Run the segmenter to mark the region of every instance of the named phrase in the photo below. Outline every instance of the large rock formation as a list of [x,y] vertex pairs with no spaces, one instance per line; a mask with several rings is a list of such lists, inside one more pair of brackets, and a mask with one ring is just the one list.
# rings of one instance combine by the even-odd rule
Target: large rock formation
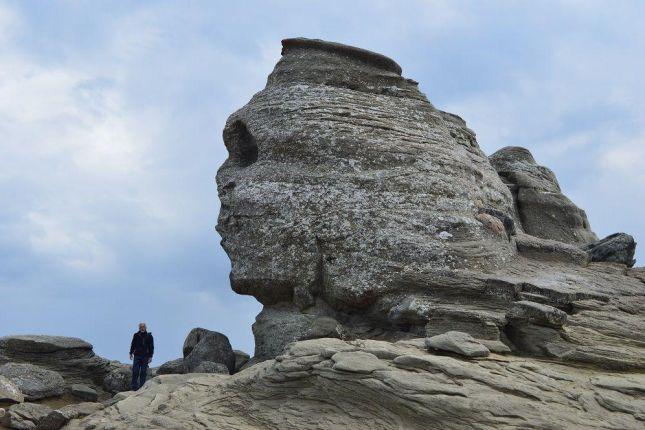
[[549,168],[538,165],[532,155],[527,149],[519,147],[506,147],[498,151],[490,157],[491,162],[513,194],[515,205],[514,216],[525,233],[538,237],[573,244],[587,244],[596,240],[596,235],[592,232],[585,212],[579,208],[561,192],[560,186],[555,175]]
[[346,342],[336,339],[318,339],[294,343],[280,356],[251,367],[233,376],[215,375],[163,375],[152,380],[140,391],[81,421],[73,421],[66,429],[122,430],[135,428],[158,429],[361,429],[372,430],[445,428],[450,429],[499,429],[503,428],[540,429],[642,429],[645,418],[645,376],[636,373],[618,374],[521,357],[494,355],[474,360],[431,354],[424,350],[423,339],[393,343],[369,340]]
[[[217,227],[232,264],[231,285],[237,293],[254,295],[264,306],[253,327],[256,340],[256,361],[278,356],[289,342],[319,337],[364,338],[395,340],[457,330],[517,351],[618,369],[643,369],[645,365],[642,310],[645,306],[643,282],[623,265],[605,263],[580,247],[596,240],[584,213],[563,195],[553,172],[537,164],[528,150],[513,147],[500,150],[489,159],[479,149],[474,134],[459,117],[435,109],[418,89],[416,82],[401,76],[401,68],[389,58],[360,49],[316,40],[290,39],[283,41],[283,54],[263,89],[228,119],[223,135],[229,156],[216,175],[222,207]],[[559,311],[568,317],[565,324],[555,325],[547,321]],[[532,316],[520,319],[521,311]]]
[[[318,314],[344,320],[356,317],[346,329],[360,333],[391,325],[383,313],[419,288],[410,285],[409,274],[449,272],[462,269],[495,270],[513,257],[515,250],[504,229],[494,229],[482,210],[490,209],[503,214],[513,214],[513,197],[477,145],[474,134],[459,117],[435,109],[419,91],[416,82],[401,76],[401,68],[389,58],[353,47],[313,40],[291,39],[283,42],[283,57],[269,77],[267,87],[228,119],[223,136],[230,156],[218,172],[217,179],[222,207],[218,224],[223,246],[232,260],[231,283],[235,292],[253,295],[269,309],[286,303],[294,306],[282,316],[291,327],[300,326],[288,341],[305,334]],[[264,332],[259,319],[255,334]],[[271,348],[264,357],[275,355],[277,348]]]

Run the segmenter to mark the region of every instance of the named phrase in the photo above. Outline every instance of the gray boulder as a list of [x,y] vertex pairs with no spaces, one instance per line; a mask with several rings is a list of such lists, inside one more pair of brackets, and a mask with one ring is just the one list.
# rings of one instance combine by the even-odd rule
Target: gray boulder
[[184,358],[179,358],[177,359],[168,361],[164,363],[157,369],[156,373],[157,375],[170,374],[181,374],[185,373],[184,364],[183,365]]
[[19,403],[11,406],[6,413],[2,422],[7,428],[18,430],[29,430],[36,429],[41,420],[51,412],[53,409],[46,405],[33,403]]
[[581,248],[588,253],[592,262],[608,262],[625,264],[629,267],[633,267],[636,261],[634,258],[636,246],[636,242],[632,236],[624,233],[615,233],[605,238],[589,244]]
[[96,402],[98,398],[98,394],[96,390],[86,385],[82,384],[74,384],[70,386],[70,392],[73,396],[86,401],[91,402]]
[[57,430],[61,428],[70,421],[70,420],[87,416],[104,408],[104,407],[101,403],[89,402],[68,405],[52,411],[42,418],[37,426],[37,430]]
[[239,350],[233,350],[233,351],[235,355],[235,366],[234,373],[239,372],[245,364],[249,361],[250,357],[250,355],[243,351]]
[[221,333],[201,328],[193,328],[184,341],[183,352],[184,358],[183,362],[186,373],[194,372],[196,367],[203,361],[210,361],[216,363],[223,363],[229,370],[229,372],[233,372],[235,368],[235,355],[227,337]]
[[41,367],[26,363],[6,363],[0,367],[0,376],[3,376],[15,384],[23,394],[26,400],[34,400],[62,395],[65,389],[65,382],[61,375],[56,372]]
[[451,331],[442,334],[427,338],[425,342],[426,347],[430,350],[452,352],[469,358],[486,357],[490,354],[490,350],[480,342],[475,339],[470,335],[466,333],[455,331]]
[[[102,388],[109,393],[114,394],[122,392],[130,391],[131,387],[132,370],[132,366],[114,361],[111,365],[112,369],[105,377],[102,384]],[[147,376],[147,380],[151,379],[154,375],[153,370],[148,367]]]
[[0,404],[9,403],[20,403],[24,401],[24,396],[16,384],[15,384],[10,380],[3,376],[0,376]]
[[95,354],[91,344],[79,338],[42,335],[15,335],[11,336],[0,337],[0,365],[7,362],[28,363],[59,373],[68,385],[79,383],[94,387],[99,390],[105,376],[111,369],[109,361]]
[[198,365],[194,367],[191,373],[210,373],[227,374],[231,374],[227,366],[221,363],[217,363],[210,361],[201,361]]
[[504,147],[489,157],[491,163],[508,186],[513,195],[515,203],[515,219],[525,233],[545,239],[549,239],[572,244],[581,245],[597,240],[596,235],[591,231],[587,217],[584,211],[579,208],[562,193],[558,182],[554,173],[546,167],[538,165],[532,155],[527,149],[519,147]]

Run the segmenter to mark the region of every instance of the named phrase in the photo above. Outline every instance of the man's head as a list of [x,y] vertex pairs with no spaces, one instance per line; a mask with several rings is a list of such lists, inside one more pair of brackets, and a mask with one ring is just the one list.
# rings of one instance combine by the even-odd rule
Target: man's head
[[139,326],[139,331],[141,332],[145,332],[147,330],[146,323],[142,322],[140,324],[139,322],[138,328]]

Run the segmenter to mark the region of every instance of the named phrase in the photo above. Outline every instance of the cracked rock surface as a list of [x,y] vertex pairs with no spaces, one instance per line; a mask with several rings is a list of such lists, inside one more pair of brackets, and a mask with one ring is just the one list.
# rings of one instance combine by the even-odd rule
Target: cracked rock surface
[[230,429],[328,429],[341,428],[364,429],[426,429],[430,421],[448,429],[488,429],[511,428],[559,429],[572,428],[601,429],[641,429],[645,421],[645,375],[635,373],[604,372],[582,367],[572,367],[546,360],[491,354],[487,358],[469,359],[459,356],[435,355],[426,351],[422,340],[391,342],[368,340],[346,342],[332,337],[298,342],[291,345],[276,359],[257,364],[234,375],[161,375],[150,381],[138,392],[129,395],[114,405],[68,425],[66,429],[200,429],[207,428]]

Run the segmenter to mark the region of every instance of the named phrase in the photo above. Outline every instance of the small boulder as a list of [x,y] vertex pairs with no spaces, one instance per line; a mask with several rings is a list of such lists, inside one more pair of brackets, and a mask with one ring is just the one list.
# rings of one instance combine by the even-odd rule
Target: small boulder
[[227,374],[231,374],[227,366],[221,363],[217,363],[209,361],[202,361],[195,367],[191,373],[208,373]]
[[[103,381],[103,388],[110,393],[114,394],[125,391],[129,391],[131,388],[132,370],[132,366],[115,361],[112,364],[112,369],[105,377]],[[154,370],[148,367],[147,374],[147,380],[154,378]]]
[[183,358],[179,358],[177,359],[168,361],[164,363],[157,369],[156,373],[157,375],[172,374],[184,374],[185,372],[183,361]]
[[87,402],[76,404],[71,404],[49,412],[45,417],[41,419],[36,430],[57,430],[61,428],[72,419],[84,417],[104,408],[104,407],[101,403]]
[[250,355],[240,350],[233,350],[233,351],[235,355],[235,366],[234,373],[236,373],[240,371],[245,364],[249,361],[250,357]]
[[592,262],[609,262],[626,264],[629,267],[633,267],[636,261],[634,258],[636,246],[636,242],[632,236],[624,233],[615,233],[603,239],[591,243],[581,248],[588,253]]
[[23,394],[26,400],[34,400],[62,395],[65,388],[65,382],[61,375],[57,372],[34,365],[26,363],[6,363],[0,367],[0,376],[3,376],[13,382],[20,390]]
[[235,356],[229,341],[227,337],[221,333],[201,328],[194,328],[188,335],[184,343],[183,350],[185,372],[192,373],[199,364],[204,361],[210,361],[216,363],[222,363],[228,368],[230,372],[234,371],[235,365]]
[[505,316],[511,325],[515,325],[524,323],[528,323],[551,328],[560,328],[567,322],[567,314],[559,309],[551,306],[530,301],[518,301],[513,303]]
[[52,410],[49,406],[33,403],[19,403],[11,406],[8,410],[3,419],[2,423],[9,428],[19,430],[29,430],[37,428],[42,419],[49,414]]
[[0,376],[0,403],[21,403],[24,401],[24,397],[18,386],[4,376]]
[[428,350],[446,351],[473,358],[476,357],[485,357],[490,354],[490,350],[484,345],[466,333],[455,331],[451,331],[428,338],[426,338],[425,345]]
[[70,392],[73,396],[86,401],[91,402],[96,402],[98,399],[98,395],[97,391],[90,387],[86,385],[82,384],[73,384],[70,388]]
[[334,353],[331,357],[331,359],[334,363],[332,369],[338,371],[342,371],[356,373],[362,373],[367,374],[377,370],[383,370],[389,367],[386,363],[373,354],[361,351],[342,351]]

